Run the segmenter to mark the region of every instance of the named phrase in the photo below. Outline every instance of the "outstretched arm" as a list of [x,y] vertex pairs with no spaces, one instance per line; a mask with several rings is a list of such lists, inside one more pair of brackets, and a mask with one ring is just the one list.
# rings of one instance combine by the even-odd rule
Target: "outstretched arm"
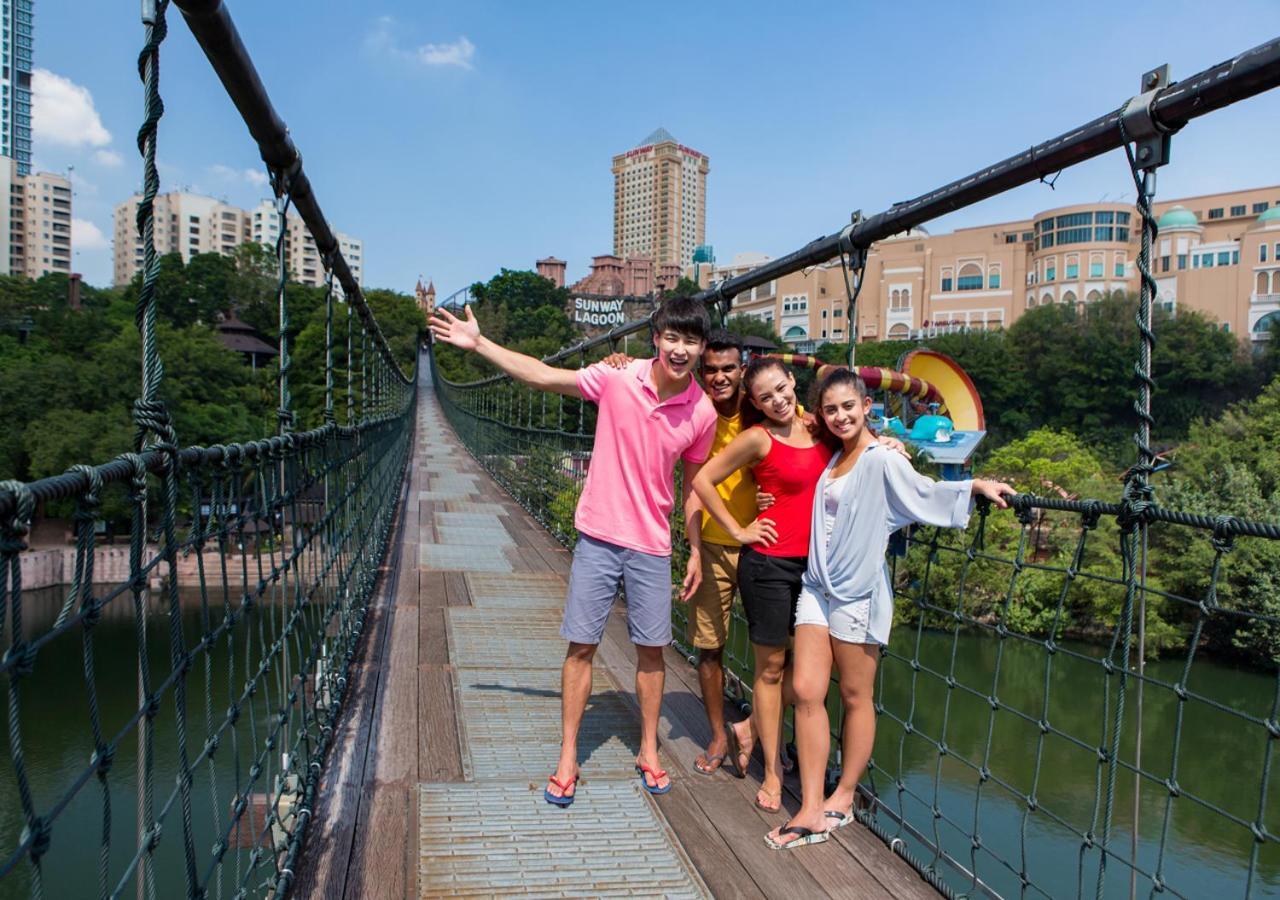
[[733,538],[743,544],[760,543],[767,546],[777,541],[777,533],[773,520],[761,516],[744,528],[735,520],[715,487],[740,468],[754,466],[762,460],[768,451],[768,437],[759,429],[749,429],[739,435],[704,465],[693,480],[693,487],[705,512],[710,514]]
[[447,310],[440,308],[435,310],[429,324],[435,338],[463,349],[473,351],[513,378],[531,387],[579,398],[583,396],[578,384],[576,370],[558,368],[548,365],[533,357],[510,350],[495,343],[482,335],[477,321],[469,305],[465,306],[465,319],[459,319]]

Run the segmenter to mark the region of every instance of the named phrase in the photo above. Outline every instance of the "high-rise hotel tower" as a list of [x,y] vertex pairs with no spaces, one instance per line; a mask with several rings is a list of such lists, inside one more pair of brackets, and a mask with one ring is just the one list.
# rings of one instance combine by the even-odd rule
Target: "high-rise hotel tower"
[[620,257],[650,257],[658,264],[690,265],[696,247],[705,243],[706,182],[709,169],[709,157],[681,144],[663,128],[659,128],[636,147],[613,157],[612,169],[615,179],[614,230],[614,254]]

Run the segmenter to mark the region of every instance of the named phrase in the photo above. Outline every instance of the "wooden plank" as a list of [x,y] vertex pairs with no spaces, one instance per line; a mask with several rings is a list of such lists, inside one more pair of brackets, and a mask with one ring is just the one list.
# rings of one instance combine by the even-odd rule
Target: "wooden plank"
[[440,571],[424,569],[419,571],[418,586],[418,604],[420,611],[442,608],[448,606],[447,582],[449,575]]
[[450,607],[457,606],[468,607],[472,605],[471,597],[464,573],[455,571],[444,573],[447,603]]
[[360,819],[363,824],[358,829],[350,860],[349,873],[343,896],[349,900],[364,900],[368,898],[402,898],[417,895],[418,808],[416,786],[411,784],[367,784],[362,798]]
[[402,606],[393,611],[389,647],[385,663],[386,676],[381,679],[375,735],[373,779],[382,782],[417,782],[417,729],[413,726],[418,716],[418,691],[416,680],[406,674],[417,671],[419,634],[418,609]]
[[442,666],[449,664],[447,629],[447,612],[444,608],[428,607],[419,610],[419,666],[431,665]]
[[529,572],[548,573],[553,571],[550,565],[542,556],[537,549],[530,547],[519,547],[517,553]]
[[455,700],[455,691],[452,667],[444,665],[421,665],[418,674],[419,696],[419,743],[421,754],[419,765],[419,780],[423,782],[460,782],[464,780],[461,743]]
[[659,806],[661,812],[678,837],[682,847],[715,897],[762,898],[767,896],[750,876],[734,852],[694,798],[687,784],[678,779],[668,794],[662,796]]

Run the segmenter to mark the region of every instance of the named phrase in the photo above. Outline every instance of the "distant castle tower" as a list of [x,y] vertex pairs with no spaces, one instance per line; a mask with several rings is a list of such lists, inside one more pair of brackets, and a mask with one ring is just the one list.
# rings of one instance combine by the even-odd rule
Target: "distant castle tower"
[[553,257],[536,260],[537,274],[549,280],[558,288],[564,287],[565,283],[566,262]]
[[415,298],[418,306],[426,316],[430,317],[434,313],[436,298],[436,292],[433,282],[430,278],[428,284],[424,289],[420,277],[416,284],[415,293]]

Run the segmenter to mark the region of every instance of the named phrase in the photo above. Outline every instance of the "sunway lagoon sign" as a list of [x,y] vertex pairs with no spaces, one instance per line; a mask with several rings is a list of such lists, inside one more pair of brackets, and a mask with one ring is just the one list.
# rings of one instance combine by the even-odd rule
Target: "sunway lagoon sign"
[[613,326],[620,325],[624,322],[626,317],[623,307],[624,302],[623,298],[611,299],[593,299],[582,297],[575,297],[573,307],[573,321],[582,325],[599,326]]

